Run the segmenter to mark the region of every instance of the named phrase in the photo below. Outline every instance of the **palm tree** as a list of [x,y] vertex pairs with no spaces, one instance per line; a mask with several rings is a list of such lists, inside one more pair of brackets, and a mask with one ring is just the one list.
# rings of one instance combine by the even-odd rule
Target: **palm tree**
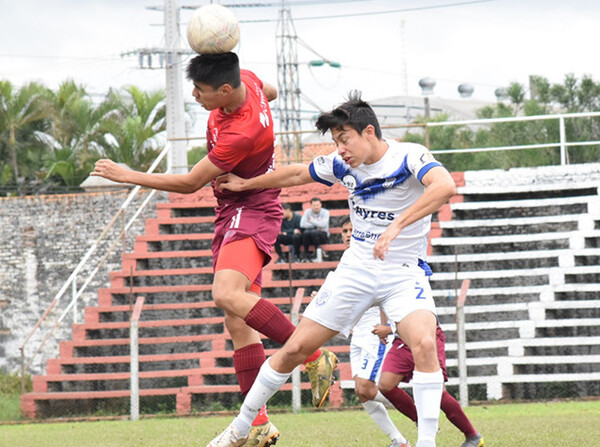
[[123,163],[134,169],[143,170],[147,169],[157,156],[160,148],[159,136],[166,130],[166,114],[165,95],[164,91],[145,92],[132,85],[125,89],[125,96],[113,90],[108,95],[120,102],[119,115],[114,115],[103,123],[104,137],[102,144],[104,155],[115,161]]
[[22,196],[22,181],[19,162],[19,156],[27,160],[27,142],[32,140],[32,132],[25,132],[25,130],[30,129],[36,124],[49,117],[51,113],[51,108],[48,101],[48,90],[39,83],[31,82],[16,90],[10,81],[2,80],[0,84],[0,138],[4,139],[8,149],[13,180],[17,183],[17,193]]
[[56,176],[61,178],[63,183],[69,186],[77,186],[82,182],[92,169],[94,160],[98,159],[101,148],[100,143],[103,139],[102,128],[105,121],[118,114],[119,102],[108,95],[100,104],[95,105],[84,87],[78,85],[73,81],[69,80],[62,83],[52,97],[53,108],[51,124],[49,130],[39,136],[50,150],[48,160],[46,160],[47,172],[46,179]]

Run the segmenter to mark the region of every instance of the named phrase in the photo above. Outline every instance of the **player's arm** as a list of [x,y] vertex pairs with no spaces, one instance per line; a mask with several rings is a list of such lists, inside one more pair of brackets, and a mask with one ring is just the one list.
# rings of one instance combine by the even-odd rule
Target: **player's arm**
[[307,184],[314,181],[310,174],[308,166],[303,164],[292,164],[280,167],[268,173],[253,178],[247,179],[242,178],[230,173],[222,176],[217,179],[216,187],[221,190],[225,189],[233,191],[242,191],[254,189],[273,188],[280,188]]
[[378,239],[374,247],[374,257],[384,259],[389,248],[390,242],[399,235],[403,228],[436,211],[454,195],[456,194],[456,186],[454,180],[446,169],[441,166],[435,166],[428,171],[422,178],[422,183],[426,187],[424,193],[417,200],[392,222],[386,230]]
[[96,162],[94,170],[90,175],[103,177],[116,182],[123,183],[129,183],[159,190],[188,194],[196,191],[224,172],[210,161],[208,157],[205,157],[194,166],[190,172],[183,174],[173,174],[147,173],[131,170],[123,167],[108,159],[101,159]]
[[274,100],[277,98],[278,94],[276,87],[270,84],[266,83],[263,82],[263,85],[262,90],[266,97],[269,102]]

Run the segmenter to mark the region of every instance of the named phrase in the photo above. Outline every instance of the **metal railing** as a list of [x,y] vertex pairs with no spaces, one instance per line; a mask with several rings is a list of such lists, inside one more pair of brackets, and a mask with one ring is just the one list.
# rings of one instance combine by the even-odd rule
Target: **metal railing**
[[[124,238],[127,231],[139,216],[157,191],[152,190],[128,222],[125,224],[124,213],[142,187],[135,186],[119,209],[97,239],[88,250],[43,314],[29,333],[20,347],[21,357],[21,369],[23,389],[25,388],[25,372],[67,315],[72,311],[75,319],[77,311],[77,302],[119,241]],[[446,149],[431,150],[436,154],[468,153],[479,152],[553,148],[560,147],[560,161],[562,165],[568,164],[568,148],[574,146],[587,146],[600,145],[600,140],[588,141],[568,142],[565,127],[565,119],[600,117],[600,111],[583,113],[548,115],[470,120],[438,122],[430,122],[419,124],[412,124],[381,126],[385,129],[401,129],[422,128],[429,142],[429,128],[448,126],[474,126],[501,123],[543,120],[559,120],[559,142],[512,146],[455,149],[450,148]],[[122,218],[122,230],[80,288],[77,287],[77,280],[84,267],[99,247],[101,243],[120,217]],[[55,323],[49,328],[48,332],[36,349],[28,357],[26,350],[34,335],[38,332],[51,313],[70,288],[71,300]],[[168,142],[147,172],[152,173],[159,164],[169,153],[172,145]],[[190,137],[168,140],[204,140],[204,137]],[[169,156],[167,172],[172,170],[171,161]],[[310,134],[316,131],[301,131],[300,134]],[[283,160],[286,154],[281,154]],[[283,131],[276,134],[283,135]],[[300,162],[304,159],[294,161]]]
[[[131,218],[125,224],[125,211],[130,205],[141,189],[141,186],[135,186],[107,225],[85,254],[37,322],[33,328],[28,334],[20,347],[21,365],[22,391],[25,391],[26,374],[33,361],[55,332],[69,313],[73,311],[73,318],[76,322],[77,303],[81,296],[107,259],[111,255],[117,244],[121,239],[125,240],[125,235],[158,190],[152,190],[140,205]],[[122,226],[120,233],[112,242],[96,266],[87,277],[82,286],[78,289],[78,278],[84,267],[100,246],[109,232],[121,216]],[[50,317],[51,312],[56,308],[69,289],[71,290],[71,300],[54,323],[49,322],[45,336],[29,356],[26,350],[33,337],[38,331],[42,330],[42,326]],[[157,158],[146,172],[151,174],[169,153],[172,147],[168,142]],[[171,170],[170,164],[168,164],[167,173]]]

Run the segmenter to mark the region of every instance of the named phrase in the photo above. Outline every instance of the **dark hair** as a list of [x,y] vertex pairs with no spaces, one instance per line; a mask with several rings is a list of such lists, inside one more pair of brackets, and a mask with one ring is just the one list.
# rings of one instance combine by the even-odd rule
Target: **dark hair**
[[345,215],[347,216],[343,216],[340,220],[340,227],[342,227],[347,224],[352,222],[349,216],[350,215]]
[[283,209],[288,210],[292,210],[292,208],[291,204],[287,203],[283,203],[282,206]]
[[322,200],[318,197],[313,197],[310,201],[310,203],[312,203],[316,201],[321,202],[322,204]]
[[323,134],[333,129],[340,130],[347,126],[355,130],[360,134],[369,124],[374,127],[376,137],[381,140],[382,136],[381,128],[375,113],[369,104],[361,99],[361,91],[354,90],[348,93],[348,100],[330,112],[325,112],[320,114],[317,120],[316,125],[317,130]]
[[228,84],[235,88],[239,87],[241,82],[240,75],[239,58],[235,53],[231,52],[226,53],[210,54],[202,54],[191,59],[187,67],[187,78],[192,81],[209,85],[215,90],[225,84]]

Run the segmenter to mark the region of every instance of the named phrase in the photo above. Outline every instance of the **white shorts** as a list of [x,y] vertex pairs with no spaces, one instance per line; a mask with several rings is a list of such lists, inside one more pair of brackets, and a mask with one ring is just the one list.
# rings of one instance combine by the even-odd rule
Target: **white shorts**
[[385,355],[391,346],[391,343],[384,344],[380,342],[378,337],[374,335],[374,343],[370,343],[368,348],[351,343],[350,348],[350,358],[352,377],[357,377],[377,383],[381,373],[383,361]]
[[423,270],[417,267],[405,267],[383,262],[380,264],[368,263],[367,266],[354,266],[346,264],[339,264],[336,270],[328,275],[325,282],[303,313],[303,317],[308,318],[330,329],[348,336],[353,328],[366,310],[375,305],[380,306],[391,320],[397,323],[414,310],[428,310],[435,314],[436,309],[428,279]]

